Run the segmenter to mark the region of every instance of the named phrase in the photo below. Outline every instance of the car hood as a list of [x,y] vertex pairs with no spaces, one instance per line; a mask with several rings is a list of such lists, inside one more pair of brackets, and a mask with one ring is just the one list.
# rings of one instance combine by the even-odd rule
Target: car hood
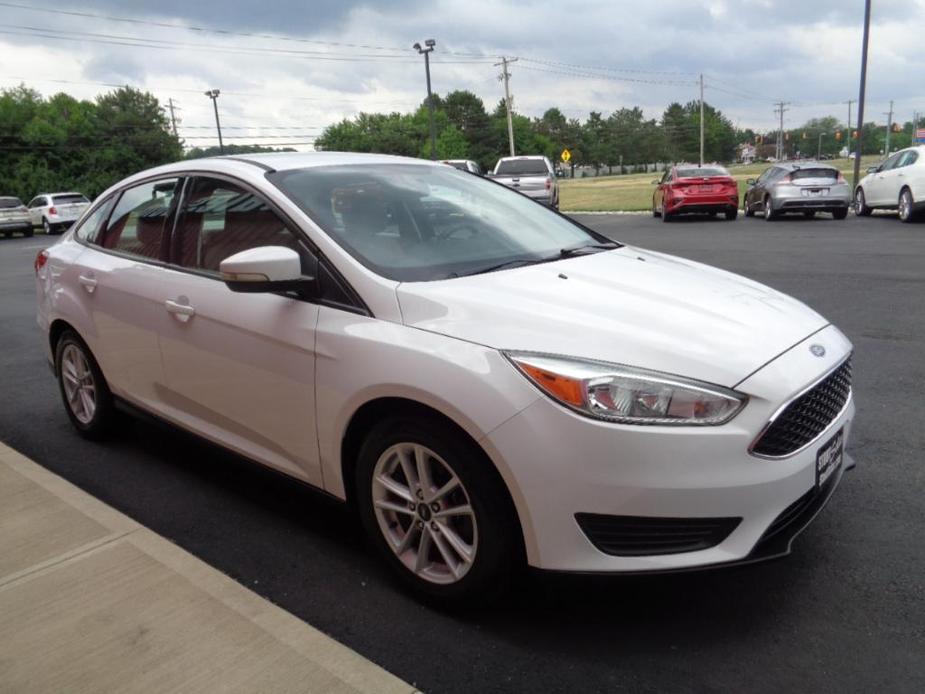
[[827,325],[827,321],[801,302],[746,278],[698,263],[625,245],[616,250],[531,266],[433,282],[402,283],[397,290],[404,323],[410,326],[505,350],[519,350],[571,356],[636,366],[699,379],[730,387],[811,334]]

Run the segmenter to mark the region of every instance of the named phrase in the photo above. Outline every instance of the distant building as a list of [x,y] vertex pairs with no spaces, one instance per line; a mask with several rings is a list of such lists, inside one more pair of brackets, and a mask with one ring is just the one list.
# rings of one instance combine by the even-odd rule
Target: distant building
[[756,155],[756,147],[749,143],[742,143],[737,148],[737,158],[739,162],[747,164],[754,162]]

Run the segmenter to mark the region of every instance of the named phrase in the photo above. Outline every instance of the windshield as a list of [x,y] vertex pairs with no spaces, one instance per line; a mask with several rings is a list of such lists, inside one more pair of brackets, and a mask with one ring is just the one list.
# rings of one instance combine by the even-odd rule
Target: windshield
[[540,159],[515,159],[513,160],[503,160],[498,163],[496,171],[496,175],[548,175],[549,172],[544,160]]
[[363,264],[384,277],[399,281],[423,281],[449,278],[479,272],[507,262],[549,259],[563,250],[607,241],[607,239],[496,183],[443,166],[404,164],[359,165],[314,167],[268,174],[268,178],[305,211],[329,236]]
[[703,177],[726,176],[730,176],[727,170],[721,167],[713,167],[704,167],[682,168],[677,169],[677,178],[694,178]]
[[62,195],[53,195],[53,203],[58,205],[71,204],[88,203],[89,201],[87,198],[80,194],[62,194]]
[[15,208],[23,206],[23,204],[20,199],[13,197],[2,197],[0,200],[0,209],[4,209]]

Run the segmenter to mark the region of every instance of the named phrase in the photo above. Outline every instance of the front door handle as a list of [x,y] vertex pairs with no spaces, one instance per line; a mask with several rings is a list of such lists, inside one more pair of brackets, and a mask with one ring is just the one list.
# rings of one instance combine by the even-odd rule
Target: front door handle
[[186,297],[178,297],[179,301],[165,300],[165,307],[168,312],[174,314],[177,319],[182,322],[186,322],[195,315],[195,308],[188,304]]
[[79,275],[78,278],[79,283],[84,287],[87,292],[92,294],[97,286],[97,281],[92,274],[86,275]]

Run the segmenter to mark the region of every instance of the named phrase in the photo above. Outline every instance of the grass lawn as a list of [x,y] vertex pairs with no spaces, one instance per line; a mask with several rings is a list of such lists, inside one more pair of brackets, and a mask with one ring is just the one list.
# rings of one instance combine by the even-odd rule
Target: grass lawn
[[[661,177],[661,173],[651,173],[576,179],[561,179],[560,206],[563,211],[627,211],[650,210],[654,188],[653,181]],[[730,165],[729,170],[738,183],[740,195],[744,194],[746,187],[745,180],[749,178],[757,178],[770,164]],[[845,159],[838,159],[827,162],[839,168],[849,181],[853,170],[853,160]],[[862,157],[861,175],[863,176],[867,167],[878,163],[880,157],[874,155]]]

